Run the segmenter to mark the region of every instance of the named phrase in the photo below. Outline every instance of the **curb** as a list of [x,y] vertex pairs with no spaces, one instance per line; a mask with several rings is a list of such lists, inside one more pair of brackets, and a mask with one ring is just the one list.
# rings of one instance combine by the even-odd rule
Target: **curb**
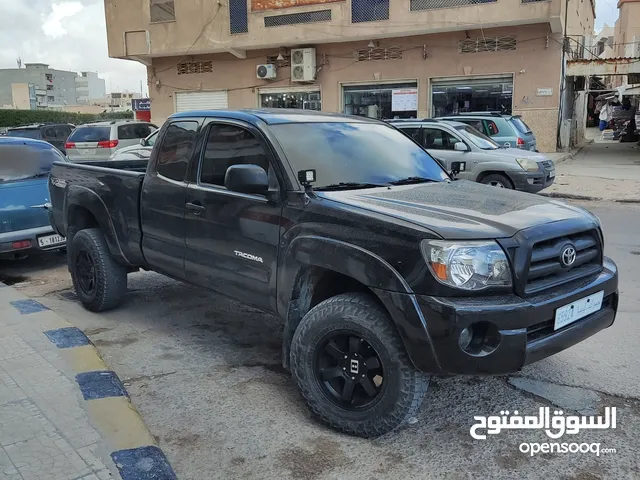
[[68,321],[37,301],[26,297],[14,289],[0,282],[0,291],[11,300],[5,303],[11,306],[24,316],[45,312],[38,317],[39,329],[57,349],[58,355],[75,375],[75,380],[84,400],[84,406],[92,425],[101,435],[109,449],[110,457],[123,480],[178,480],[166,457],[145,425],[141,417],[132,404],[125,387],[116,374],[107,367],[96,348],[87,336]]

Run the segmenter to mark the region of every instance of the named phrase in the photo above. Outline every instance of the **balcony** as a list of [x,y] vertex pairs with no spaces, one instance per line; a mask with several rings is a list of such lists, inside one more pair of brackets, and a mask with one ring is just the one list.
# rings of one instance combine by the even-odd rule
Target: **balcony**
[[358,41],[461,30],[477,29],[481,18],[491,19],[481,23],[483,28],[548,23],[553,33],[562,31],[562,0],[229,0],[221,5],[213,1],[201,2],[180,2],[168,0],[105,0],[109,51],[110,57],[134,59],[150,65],[153,57],[189,55],[226,52],[245,59],[247,50],[252,50],[324,43]]

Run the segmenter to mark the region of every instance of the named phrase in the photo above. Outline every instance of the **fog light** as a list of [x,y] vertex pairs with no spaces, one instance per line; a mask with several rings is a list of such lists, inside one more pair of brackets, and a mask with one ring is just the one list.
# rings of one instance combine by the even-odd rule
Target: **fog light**
[[467,350],[472,340],[473,336],[473,326],[469,326],[464,328],[460,334],[458,341],[459,345],[462,350]]
[[527,178],[527,180],[528,184],[532,185],[534,184],[534,180],[536,179],[531,178]]
[[497,348],[501,340],[501,335],[498,329],[493,323],[487,322],[477,322],[466,327],[461,331],[458,339],[458,343],[462,351],[473,356],[484,356],[493,353]]

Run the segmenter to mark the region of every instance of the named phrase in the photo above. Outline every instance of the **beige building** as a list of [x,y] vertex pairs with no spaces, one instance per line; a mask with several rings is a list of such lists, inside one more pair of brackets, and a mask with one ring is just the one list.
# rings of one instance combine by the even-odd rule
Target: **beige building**
[[615,52],[618,57],[640,57],[640,0],[619,0],[618,4],[619,14],[618,19],[615,24],[614,39],[615,37]]
[[577,46],[583,45],[594,28],[594,6],[592,0],[386,0],[203,0],[195,3],[166,0],[105,0],[109,51],[110,57],[134,59],[147,65],[153,122],[159,123],[174,112],[193,109],[271,107],[303,108],[383,118],[431,117],[468,111],[496,110],[521,114],[536,134],[540,151],[555,151],[559,112],[564,34]]

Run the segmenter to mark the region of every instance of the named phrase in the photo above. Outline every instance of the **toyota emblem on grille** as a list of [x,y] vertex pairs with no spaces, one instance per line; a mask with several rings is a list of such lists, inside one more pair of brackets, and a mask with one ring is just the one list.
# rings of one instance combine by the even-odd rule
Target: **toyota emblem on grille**
[[572,246],[568,246],[563,249],[561,256],[561,262],[564,267],[569,267],[575,263],[576,257],[576,249]]

